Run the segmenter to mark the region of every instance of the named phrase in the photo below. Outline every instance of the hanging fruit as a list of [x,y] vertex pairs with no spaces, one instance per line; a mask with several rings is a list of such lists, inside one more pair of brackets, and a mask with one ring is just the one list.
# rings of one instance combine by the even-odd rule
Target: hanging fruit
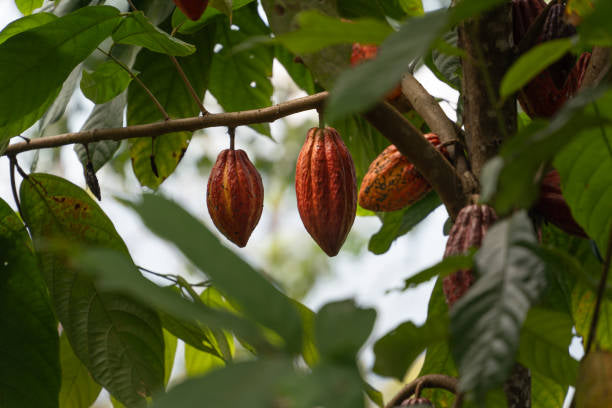
[[175,5],[190,19],[196,21],[201,17],[207,7],[209,0],[174,0]]
[[259,221],[263,208],[263,186],[261,177],[244,150],[234,150],[233,143],[230,149],[223,150],[219,155],[213,167],[208,181],[207,192],[207,205],[209,213],[215,225],[220,232],[231,241],[240,247],[244,247],[247,243],[252,232]]
[[[358,198],[359,206],[372,211],[396,211],[412,204],[420,200],[431,190],[431,186],[426,180],[407,159],[404,155],[400,153],[395,145],[390,145],[371,163],[362,181]],[[440,140],[436,134],[431,133],[424,135],[434,147],[439,148]],[[440,151],[446,154],[446,150],[441,147]]]
[[296,167],[295,184],[298,210],[305,228],[325,253],[331,257],[337,255],[349,232],[355,219],[357,198],[355,170],[353,162],[349,152],[337,131],[330,127],[322,128],[317,127],[309,129],[306,140],[299,154]]

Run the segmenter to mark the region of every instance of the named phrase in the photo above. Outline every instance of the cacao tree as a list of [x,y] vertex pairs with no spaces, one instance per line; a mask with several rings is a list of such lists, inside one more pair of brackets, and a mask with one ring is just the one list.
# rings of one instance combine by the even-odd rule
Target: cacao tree
[[[450,406],[513,407],[608,406],[611,393],[612,301],[608,275],[612,253],[612,123],[610,60],[612,4],[609,0],[456,0],[425,13],[421,0],[107,0],[14,0],[23,15],[0,30],[0,140],[4,178],[12,193],[0,199],[0,407],[89,407],[105,389],[117,407],[281,407]],[[405,289],[436,279],[424,324],[407,321],[375,340],[373,373],[402,380],[409,367],[424,353],[419,375],[387,402],[367,381],[358,356],[376,321],[376,312],[348,300],[329,303],[313,312],[240,254],[261,216],[267,178],[294,176],[297,205],[307,233],[321,246],[316,256],[338,254],[357,215],[381,218],[382,228],[370,242],[369,250],[382,256],[396,238],[407,233],[440,205],[448,212],[448,243],[439,263],[405,279]],[[136,265],[113,220],[95,202],[115,194],[100,187],[97,172],[105,166],[122,170],[127,164],[141,187],[138,194],[116,199],[134,212],[151,232],[182,253],[204,282],[196,283],[180,274],[158,274]],[[195,137],[213,143],[202,129],[227,128],[229,135],[207,181],[190,179],[189,183],[208,186],[206,223],[172,200],[160,185],[174,173]],[[272,136],[269,123],[306,110],[317,110],[320,124],[303,132],[299,143],[281,139],[288,154],[267,166],[237,147],[236,127],[249,127],[264,139]],[[72,145],[84,172],[79,186],[54,172],[38,172],[23,165],[25,152],[56,152]],[[461,94],[452,121],[413,73],[426,68]],[[272,103],[271,66],[276,59],[307,96]],[[80,131],[66,132],[67,104],[77,89],[95,104]],[[178,341],[203,363],[176,384],[168,385]],[[568,350],[574,338],[585,352],[581,363]],[[205,94],[214,96],[223,112],[211,113]],[[60,165],[57,153],[49,160]]]

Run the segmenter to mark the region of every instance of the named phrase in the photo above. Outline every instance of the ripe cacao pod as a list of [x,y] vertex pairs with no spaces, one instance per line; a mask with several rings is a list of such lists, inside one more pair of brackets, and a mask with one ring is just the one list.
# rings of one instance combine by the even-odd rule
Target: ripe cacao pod
[[414,408],[433,408],[434,406],[431,402],[431,401],[426,398],[421,398],[412,397],[403,401],[400,405],[400,407],[406,407],[406,406]]
[[194,21],[198,20],[204,12],[207,7],[209,0],[174,0],[175,5],[190,19]]
[[[407,159],[404,155],[400,153],[395,145],[390,145],[371,163],[362,181],[358,198],[359,205],[366,209],[374,211],[395,211],[417,202],[431,190],[431,186],[426,180]],[[440,146],[440,140],[437,135],[431,133],[424,135],[432,145],[436,147]]]
[[[472,248],[479,248],[486,233],[489,227],[497,220],[497,216],[492,208],[486,205],[473,204],[465,207],[460,211],[451,229],[445,250],[444,257],[455,255],[465,254]],[[475,279],[471,269],[466,270],[460,270],[444,278],[443,283],[443,289],[449,308],[464,294],[473,283]]]
[[576,393],[575,395],[577,408],[595,408],[612,407],[612,353],[605,351],[598,351],[591,351],[581,360],[578,376],[576,382]]
[[[368,60],[373,59],[377,56],[378,50],[378,46],[373,44],[366,44],[354,43],[352,46],[352,51],[350,61],[352,67],[356,66],[364,61]],[[393,101],[401,96],[401,86],[399,85],[391,91],[385,96],[388,101]]]
[[213,167],[208,181],[207,194],[207,205],[209,213],[215,225],[220,232],[231,241],[240,247],[244,247],[247,243],[250,236],[260,219],[263,208],[263,186],[261,177],[243,150],[226,149],[220,153]]
[[349,232],[355,219],[357,198],[355,170],[353,162],[349,152],[337,131],[331,127],[321,128],[316,127],[310,129],[307,134],[306,140],[299,154],[296,167],[295,185],[299,214],[306,229],[319,246],[331,257],[337,255]]
[[569,207],[564,199],[561,190],[560,176],[557,170],[552,170],[543,177],[540,187],[540,193],[539,198],[534,207],[534,211],[541,216],[547,221],[553,224],[569,234],[586,238],[587,236],[583,229],[577,224],[572,215]]

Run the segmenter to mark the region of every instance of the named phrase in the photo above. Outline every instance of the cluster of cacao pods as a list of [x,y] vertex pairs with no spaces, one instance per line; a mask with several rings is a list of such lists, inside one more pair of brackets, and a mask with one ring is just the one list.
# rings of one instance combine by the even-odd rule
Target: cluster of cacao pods
[[[322,128],[316,127],[309,130],[304,144],[297,159],[295,184],[298,210],[305,228],[319,246],[330,256],[337,255],[351,228],[356,215],[357,198],[355,169],[350,153],[336,130],[330,127]],[[243,150],[236,150],[232,147],[221,152],[212,169],[207,188],[207,204],[210,216],[218,230],[231,241],[240,247],[244,247],[261,216],[263,205],[263,187],[261,177]]]
[[[374,211],[396,211],[417,202],[431,190],[431,186],[409,161],[400,153],[395,145],[390,145],[371,163],[362,181],[358,198],[359,205],[366,209]],[[434,132],[425,135],[428,141],[447,156],[446,150],[441,145],[439,137]]]
[[[578,59],[568,52],[560,59],[539,74],[519,92],[518,99],[524,111],[531,117],[552,117],[581,87],[591,56],[590,52],[584,52]],[[557,3],[547,9],[544,0],[513,0],[513,31],[515,44],[519,44],[525,37],[530,28],[542,12],[547,12],[542,31],[535,42],[539,43],[575,35],[576,31],[572,25],[565,22],[563,4]]]
[[196,21],[200,18],[206,9],[208,5],[209,0],[174,0],[175,5],[191,20]]

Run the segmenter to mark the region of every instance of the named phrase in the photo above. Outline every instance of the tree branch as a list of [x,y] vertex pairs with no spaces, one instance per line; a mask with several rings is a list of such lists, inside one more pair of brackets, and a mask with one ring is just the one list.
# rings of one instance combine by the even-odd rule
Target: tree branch
[[450,216],[454,219],[460,210],[467,202],[468,198],[463,189],[461,179],[451,164],[443,155],[424,138],[420,131],[413,126],[400,112],[384,101],[363,115],[364,117],[392,143],[396,146],[401,153],[408,159],[427,180],[440,196],[446,207]]
[[594,47],[590,61],[581,86],[583,89],[588,87],[597,86],[609,71],[612,65],[611,49],[606,47]]
[[39,149],[57,147],[77,143],[85,144],[105,140],[121,140],[142,137],[154,137],[180,131],[193,131],[209,127],[224,126],[233,127],[265,122],[272,122],[280,118],[296,113],[320,107],[328,96],[327,91],[275,105],[270,107],[253,110],[225,113],[211,114],[204,116],[170,120],[162,122],[118,128],[94,129],[86,131],[69,133],[34,139],[29,142],[22,142],[10,145],[3,154],[8,156],[14,155],[27,151]]
[[457,395],[457,387],[458,381],[456,378],[440,374],[430,374],[418,378],[405,386],[385,405],[385,408],[391,408],[399,405],[404,400],[412,396],[418,387],[419,389],[426,388],[437,388],[444,389]]

